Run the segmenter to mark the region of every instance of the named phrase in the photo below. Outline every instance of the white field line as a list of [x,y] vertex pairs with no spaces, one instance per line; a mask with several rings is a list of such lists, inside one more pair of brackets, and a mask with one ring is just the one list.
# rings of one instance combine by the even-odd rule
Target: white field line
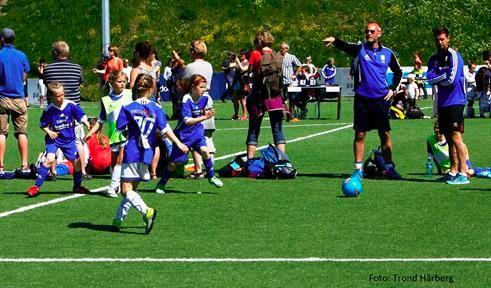
[[[87,194],[74,194],[72,195],[58,198],[44,202],[22,207],[17,209],[1,213],[0,214],[0,218],[6,217],[11,215],[14,214],[28,211],[34,209],[54,204],[85,196]],[[102,187],[91,190],[92,193],[95,193],[100,192],[105,190],[109,187],[108,186]]]
[[[347,128],[351,128],[353,124],[349,124],[344,126],[329,130],[317,133],[302,137],[296,138],[291,140],[287,140],[287,144],[288,144],[300,141],[323,135],[328,134],[342,130]],[[244,151],[242,151],[230,154],[215,158],[215,160],[221,160],[225,159],[239,155],[246,153],[245,149]],[[262,145],[264,146],[257,147],[257,150],[265,149],[269,145]]]
[[[350,124],[348,123],[327,123],[321,124],[323,123],[319,123],[315,124],[308,124],[288,125],[284,125],[281,127],[286,128],[290,128],[305,127],[309,127],[328,126],[336,126]],[[225,131],[242,130],[246,130],[249,128],[247,127],[237,127],[235,128],[228,128],[216,129],[216,131]],[[263,125],[265,126],[261,126],[261,129],[271,129],[271,126]]]
[[[69,196],[57,198],[52,200],[31,205],[22,207],[17,209],[0,213],[0,218],[9,216],[13,214],[25,212],[34,209],[74,199],[85,196],[87,194],[75,194]],[[345,126],[337,128],[306,136],[289,140],[288,143],[291,143],[331,133],[348,128],[353,126],[350,124]],[[243,151],[231,154],[230,154],[215,158],[215,160],[220,160],[225,159],[236,156],[241,154],[246,153],[246,151]],[[107,186],[102,187],[91,190],[92,193],[100,192],[105,190],[109,187]],[[258,150],[263,149],[267,147],[267,145],[263,145],[265,146],[258,147]]]
[[359,262],[363,263],[392,262],[491,262],[491,258],[324,258],[313,257],[309,258],[0,258],[0,263],[36,263],[85,262],[89,263],[98,262],[117,262],[132,263],[136,262],[159,263],[165,262],[174,263],[214,263],[218,262],[225,263],[241,263],[260,262],[267,263],[312,262]]

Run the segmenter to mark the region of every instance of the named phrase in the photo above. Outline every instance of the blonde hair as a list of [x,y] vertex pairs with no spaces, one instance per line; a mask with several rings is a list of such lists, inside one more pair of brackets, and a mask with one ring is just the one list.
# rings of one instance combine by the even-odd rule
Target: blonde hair
[[273,48],[274,40],[274,38],[270,31],[264,31],[262,33],[261,31],[262,39],[262,47],[266,47]]
[[60,90],[64,91],[64,89],[63,85],[59,82],[55,81],[56,82],[49,83],[47,89],[48,87],[48,90],[52,93],[50,94],[54,94],[55,91],[59,91]]
[[205,43],[201,40],[195,40],[191,42],[189,46],[189,49],[192,54],[194,54],[199,57],[204,58],[207,54],[207,47]]
[[119,70],[113,70],[110,74],[108,79],[110,83],[114,83],[116,80],[122,76],[125,76],[126,81],[128,81],[127,76],[123,71]]
[[69,53],[69,45],[64,41],[57,41],[52,44],[52,51],[56,56],[67,57]]

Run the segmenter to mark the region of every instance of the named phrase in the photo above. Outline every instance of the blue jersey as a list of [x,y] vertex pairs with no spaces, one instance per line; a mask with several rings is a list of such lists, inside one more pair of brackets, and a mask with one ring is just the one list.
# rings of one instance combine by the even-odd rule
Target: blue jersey
[[10,44],[4,44],[0,52],[0,97],[19,98],[24,98],[24,80],[23,75],[30,71],[29,61],[24,53],[14,48],[14,46]]
[[[392,50],[379,44],[379,48],[373,48],[365,42],[360,45],[347,43],[341,40],[337,39],[332,44],[336,47],[356,58],[357,67],[355,69],[354,86],[356,94],[368,98],[379,98],[384,97],[388,94],[388,90],[396,91],[402,79],[402,70]],[[394,74],[393,80],[390,86],[387,82],[387,71],[388,67]]]
[[450,48],[448,50],[442,53],[438,53],[431,56],[428,62],[428,68],[427,77],[429,84],[438,86],[438,108],[457,105],[463,106],[466,105],[465,80],[464,67],[464,61],[461,55],[456,51]]
[[123,163],[135,163],[142,162],[146,164],[150,164],[152,160],[157,141],[156,132],[165,133],[170,130],[161,106],[153,101],[144,98],[140,98],[123,107],[120,112],[117,121],[117,129],[121,131],[127,130],[127,140],[124,153]]
[[321,72],[325,80],[325,84],[334,84],[335,82],[336,68],[333,64],[333,66],[330,66],[326,64],[323,68]]
[[212,101],[210,96],[207,94],[202,95],[197,102],[194,102],[190,94],[186,94],[183,98],[182,103],[182,107],[177,126],[174,132],[179,139],[183,142],[187,142],[204,137],[204,127],[202,122],[192,125],[187,125],[188,121],[193,118],[198,118],[205,115],[205,110],[209,101]]
[[73,144],[75,137],[75,121],[80,122],[86,119],[85,113],[80,106],[73,102],[65,99],[60,108],[51,103],[43,112],[40,121],[40,127],[43,128],[48,127],[51,131],[58,132],[58,137],[52,140],[47,134],[45,137],[46,144],[55,144],[59,147],[66,147]]

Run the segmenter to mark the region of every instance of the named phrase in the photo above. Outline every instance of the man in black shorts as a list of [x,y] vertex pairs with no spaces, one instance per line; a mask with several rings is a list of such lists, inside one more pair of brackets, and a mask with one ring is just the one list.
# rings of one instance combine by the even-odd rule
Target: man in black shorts
[[[323,40],[326,47],[332,44],[337,48],[343,51],[356,59],[357,66],[354,77],[355,81],[354,122],[355,135],[353,144],[355,161],[355,170],[352,177],[356,177],[363,178],[363,162],[366,132],[377,128],[380,139],[381,147],[385,162],[385,169],[384,174],[388,179],[400,180],[401,176],[396,172],[392,158],[392,142],[390,136],[389,109],[390,105],[389,101],[392,97],[400,84],[402,76],[402,70],[392,50],[382,45],[378,40],[382,35],[382,30],[380,24],[376,22],[368,22],[365,31],[366,42],[359,44],[350,44],[333,37],[328,37]],[[386,76],[387,68],[390,68],[394,75],[392,83],[389,87],[386,81]]]
[[468,184],[469,180],[467,176],[466,159],[466,152],[462,134],[464,131],[464,119],[463,114],[466,103],[465,86],[464,61],[461,55],[455,50],[449,47],[450,36],[447,28],[442,26],[433,29],[433,34],[435,42],[438,51],[430,57],[428,64],[428,71],[427,75],[428,81],[431,85],[436,85],[438,89],[438,120],[441,130],[448,142],[449,146],[449,153],[451,166],[450,171],[442,180],[449,184],[457,185],[460,184]]

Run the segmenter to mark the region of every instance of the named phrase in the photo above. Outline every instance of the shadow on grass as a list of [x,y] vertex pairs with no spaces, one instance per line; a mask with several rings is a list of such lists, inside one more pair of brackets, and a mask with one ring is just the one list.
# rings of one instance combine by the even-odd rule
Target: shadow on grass
[[338,173],[299,173],[298,172],[297,177],[306,177],[325,178],[334,178],[345,179],[351,176],[351,174],[342,173],[344,174]]
[[465,191],[469,191],[484,192],[491,191],[491,188],[463,188],[459,190]]
[[145,235],[144,231],[140,233],[141,232],[129,231],[123,231],[126,229],[133,229],[137,228],[145,230],[145,226],[131,226],[121,227],[120,231],[115,230],[114,226],[113,225],[101,224],[96,224],[85,222],[73,222],[75,223],[71,223],[66,227],[71,228],[81,228],[90,230],[106,232],[115,233],[136,234],[141,235]]

